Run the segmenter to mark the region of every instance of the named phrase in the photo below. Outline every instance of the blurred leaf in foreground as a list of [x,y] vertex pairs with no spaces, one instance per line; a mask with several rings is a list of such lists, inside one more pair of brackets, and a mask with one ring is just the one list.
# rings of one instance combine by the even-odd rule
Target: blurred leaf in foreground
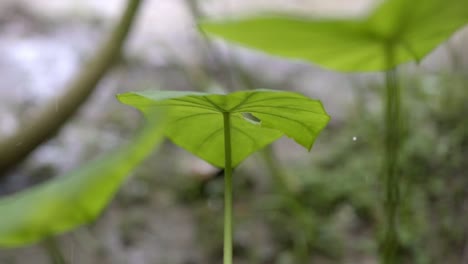
[[4,198],[0,199],[0,247],[16,247],[37,242],[42,239],[71,230],[80,225],[88,223],[95,219],[110,201],[119,187],[133,169],[159,145],[163,139],[164,125],[162,114],[158,113],[148,116],[147,123],[138,136],[127,144],[61,177]]

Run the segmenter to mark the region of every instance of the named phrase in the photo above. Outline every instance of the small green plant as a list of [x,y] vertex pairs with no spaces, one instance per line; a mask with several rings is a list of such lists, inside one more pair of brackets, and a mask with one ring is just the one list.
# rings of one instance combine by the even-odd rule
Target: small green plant
[[468,22],[468,11],[466,0],[387,0],[368,15],[362,18],[346,19],[316,19],[298,16],[271,14],[220,21],[209,21],[201,23],[202,30],[230,41],[273,54],[289,58],[306,60],[331,70],[344,71],[385,71],[386,90],[385,94],[384,115],[385,132],[384,139],[385,156],[383,167],[383,179],[385,190],[384,206],[386,224],[381,249],[382,262],[386,264],[397,263],[398,234],[397,232],[399,195],[399,154],[402,143],[401,136],[401,101],[396,68],[399,64],[415,60],[419,61]]
[[218,167],[225,168],[224,241],[224,264],[232,264],[233,256],[232,235],[233,237],[232,208],[233,199],[232,188],[232,169],[240,163],[251,154],[285,135],[292,138],[300,145],[310,150],[317,136],[326,125],[330,119],[320,102],[309,98],[297,93],[268,90],[255,90],[251,91],[239,91],[227,95],[190,92],[158,91],[134,92],[117,95],[121,102],[135,107],[145,113],[156,108],[161,108],[166,110],[167,117],[166,134],[174,143]]

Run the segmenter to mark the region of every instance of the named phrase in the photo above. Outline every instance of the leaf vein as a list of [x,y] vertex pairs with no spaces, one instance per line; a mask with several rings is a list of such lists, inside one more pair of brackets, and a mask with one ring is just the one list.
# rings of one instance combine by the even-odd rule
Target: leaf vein
[[[317,134],[310,128],[303,123],[297,120],[293,119],[280,115],[271,113],[256,111],[251,111],[251,113],[256,113],[261,114],[268,115],[284,119],[294,122],[300,125],[306,129],[309,132],[313,135]],[[259,118],[260,120],[262,119],[260,118]],[[279,130],[278,128],[277,130]]]
[[243,105],[246,101],[254,95],[257,93],[253,92],[251,93],[244,98],[241,102],[232,108],[227,111],[229,112],[233,112],[238,108]]
[[238,128],[234,126],[231,126],[233,130],[236,130],[237,131],[249,139],[252,143],[254,147],[255,148],[259,148],[259,146],[257,144],[255,139],[251,136],[241,129]]
[[197,105],[195,104],[191,105],[187,104],[178,104],[169,103],[165,104],[158,104],[150,107],[170,107],[172,106],[177,107],[181,107],[196,108],[206,110],[210,110],[210,111],[218,113],[216,110],[210,107],[205,107],[201,105]]
[[203,146],[204,144],[205,146],[206,142],[208,142],[209,139],[213,137],[218,133],[224,129],[224,125],[223,127],[217,129],[211,133],[200,142],[200,143],[195,149],[195,153],[198,153]]
[[216,114],[220,114],[217,112],[212,112],[208,113],[200,113],[184,116],[180,118],[176,119],[169,123],[172,124],[173,124],[180,121],[187,119],[192,118],[196,116],[209,115]]
[[219,111],[222,113],[226,111],[220,107],[208,98],[209,97],[204,96],[202,97],[200,98],[202,98],[209,103]]
[[260,108],[276,108],[294,110],[301,111],[315,114],[319,115],[323,115],[324,113],[314,111],[307,109],[297,108],[285,106],[275,106],[261,105],[251,106],[241,109],[247,112],[251,109]]
[[[202,105],[207,107],[211,107],[211,104],[206,104],[206,102],[205,100],[201,100],[200,96],[187,96],[186,99],[180,98],[171,98],[167,100],[181,101],[179,102],[191,103],[197,105]],[[199,103],[187,100],[188,98],[195,99],[196,99],[200,102]]]
[[259,102],[282,99],[283,100],[294,100],[296,104],[298,100],[304,100],[308,102],[309,102],[312,100],[308,98],[294,97],[288,97],[282,96],[280,97],[273,97],[261,99],[255,101],[251,101],[246,103],[237,109],[237,111],[239,111],[245,107],[249,105],[255,104]]

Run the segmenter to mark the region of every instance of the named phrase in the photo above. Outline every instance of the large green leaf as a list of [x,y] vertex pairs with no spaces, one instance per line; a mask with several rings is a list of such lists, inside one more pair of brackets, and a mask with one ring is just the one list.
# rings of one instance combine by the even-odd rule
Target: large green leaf
[[65,232],[85,223],[92,221],[102,210],[106,206],[130,171],[144,159],[162,140],[164,136],[164,126],[161,120],[154,119],[163,115],[153,114],[152,121],[148,121],[146,126],[137,137],[126,145],[68,174],[40,185],[0,199],[0,246],[7,247],[15,247],[36,242],[44,238]]
[[[245,46],[283,57],[307,60],[329,69],[343,71],[374,71],[385,70],[402,63],[414,60],[418,61],[440,44],[446,40],[457,30],[468,23],[468,0],[386,0],[365,18],[339,19],[318,19],[287,15],[265,15],[218,21],[207,21],[200,24],[202,30],[208,33]],[[394,57],[391,62],[386,61],[385,54],[386,46],[391,46]]]
[[224,167],[224,134],[223,113],[228,112],[231,116],[232,163],[234,167],[251,154],[269,144],[284,135],[291,137],[299,144],[310,150],[317,135],[328,124],[329,118],[320,102],[297,93],[267,90],[258,90],[254,91],[240,91],[226,95],[189,92],[157,91],[134,92],[117,95],[121,102],[135,107],[144,112],[157,108],[167,109],[169,116],[165,134],[176,144],[218,167]]

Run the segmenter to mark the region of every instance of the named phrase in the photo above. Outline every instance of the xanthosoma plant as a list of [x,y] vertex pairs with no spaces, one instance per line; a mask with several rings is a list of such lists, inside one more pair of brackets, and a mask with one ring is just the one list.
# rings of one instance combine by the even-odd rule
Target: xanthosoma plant
[[224,264],[232,264],[232,238],[233,232],[232,213],[232,168],[236,166],[251,154],[285,135],[293,139],[302,146],[310,150],[317,136],[324,128],[330,119],[320,102],[297,93],[268,90],[254,90],[252,91],[240,91],[225,95],[193,92],[157,91],[131,92],[118,95],[118,99],[123,103],[133,106],[145,113],[156,108],[164,109],[167,116],[166,135],[176,144],[214,165],[225,169],[224,241]]
[[305,60],[332,70],[351,72],[368,71],[385,71],[386,91],[384,108],[385,124],[384,144],[385,148],[384,175],[385,196],[384,207],[386,219],[384,238],[381,248],[382,262],[388,264],[397,263],[397,254],[398,238],[397,229],[399,194],[398,157],[401,144],[401,102],[396,67],[400,64],[411,61],[419,61],[440,44],[445,41],[456,31],[468,23],[468,0],[386,0],[366,17],[349,19],[317,19],[287,14],[270,14],[219,21],[209,21],[201,23],[202,31],[245,46],[283,57]]

